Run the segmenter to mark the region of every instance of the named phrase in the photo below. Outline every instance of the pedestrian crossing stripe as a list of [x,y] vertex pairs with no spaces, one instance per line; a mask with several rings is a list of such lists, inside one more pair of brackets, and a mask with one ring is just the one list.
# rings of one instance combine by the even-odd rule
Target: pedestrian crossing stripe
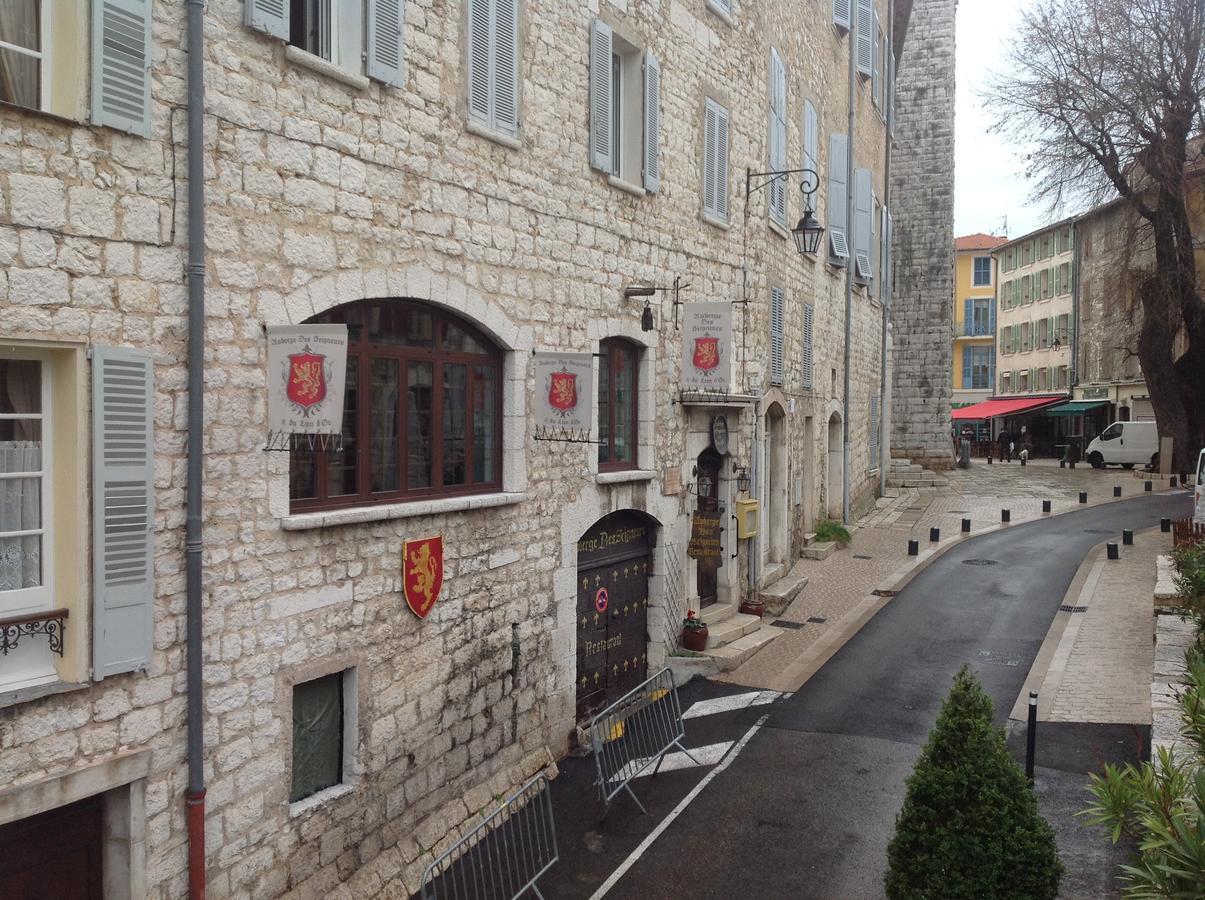
[[683,714],[683,719],[695,718],[757,706],[769,704],[784,695],[779,692],[770,690],[762,690],[725,696],[696,702],[689,707]]

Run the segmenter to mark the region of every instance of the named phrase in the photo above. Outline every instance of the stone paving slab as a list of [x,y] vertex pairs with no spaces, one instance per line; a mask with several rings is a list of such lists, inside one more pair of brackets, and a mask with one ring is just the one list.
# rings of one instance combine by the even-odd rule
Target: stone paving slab
[[[937,488],[899,488],[895,497],[883,498],[858,522],[852,543],[823,561],[805,560],[796,566],[808,579],[808,586],[779,618],[806,624],[800,630],[789,630],[740,666],[720,676],[723,681],[768,688],[778,683],[780,673],[859,605],[888,578],[908,564],[907,539],[920,539],[922,549],[927,548],[930,526],[940,527],[943,539],[958,535],[962,517],[972,518],[972,535],[999,525],[1001,507],[1010,508],[1013,525],[1043,517],[1041,500],[1050,499],[1055,513],[1078,509],[1078,492],[1087,490],[1089,507],[1113,500],[1113,485],[1121,485],[1123,500],[1144,493],[1143,481],[1122,470],[1061,469],[1055,464],[987,464],[977,460],[970,469],[945,472],[950,484]],[[1156,489],[1165,489],[1165,485],[1155,482]]]

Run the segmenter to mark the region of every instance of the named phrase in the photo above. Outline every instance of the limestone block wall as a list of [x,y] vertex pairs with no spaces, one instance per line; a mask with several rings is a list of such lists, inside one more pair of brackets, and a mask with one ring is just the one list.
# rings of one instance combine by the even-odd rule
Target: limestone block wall
[[955,0],[914,0],[907,37],[898,65],[895,141],[891,167],[896,270],[893,308],[894,354],[892,452],[933,468],[948,468],[952,463],[948,439],[951,407],[951,343],[953,323],[950,304],[953,288],[953,237],[955,54]]

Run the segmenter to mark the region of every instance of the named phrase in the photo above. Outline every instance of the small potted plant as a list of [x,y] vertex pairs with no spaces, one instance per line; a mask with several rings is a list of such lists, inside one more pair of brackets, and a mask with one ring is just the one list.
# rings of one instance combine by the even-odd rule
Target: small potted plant
[[708,638],[708,629],[706,623],[698,617],[694,610],[689,609],[683,623],[683,631],[682,638],[684,649],[699,652],[705,650]]

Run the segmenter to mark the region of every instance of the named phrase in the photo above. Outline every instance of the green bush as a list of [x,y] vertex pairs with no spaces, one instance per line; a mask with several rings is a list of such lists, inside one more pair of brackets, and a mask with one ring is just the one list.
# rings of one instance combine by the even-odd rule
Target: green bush
[[974,898],[978,900],[1024,900],[1056,897],[1063,868],[1057,854],[1053,830],[1039,814],[1035,798],[1024,774],[1008,752],[1002,728],[992,724],[993,706],[974,675],[964,666],[958,675],[907,785],[907,792],[888,851],[887,894],[891,900],[935,900],[939,898]]
[[832,520],[823,520],[816,527],[815,535],[818,542],[836,542],[838,546],[843,548],[851,542],[852,537],[849,531],[840,523]]
[[1174,569],[1173,580],[1178,594],[1183,598],[1191,616],[1195,621],[1199,636],[1205,631],[1205,544],[1199,543],[1176,548],[1170,553]]

